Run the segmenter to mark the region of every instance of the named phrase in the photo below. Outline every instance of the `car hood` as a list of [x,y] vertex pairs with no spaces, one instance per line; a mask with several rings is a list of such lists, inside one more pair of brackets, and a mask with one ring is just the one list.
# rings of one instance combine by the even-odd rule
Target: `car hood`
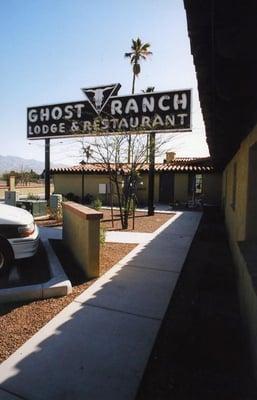
[[33,217],[28,211],[12,206],[1,204],[0,205],[0,224],[21,225],[25,225],[29,224],[33,222]]

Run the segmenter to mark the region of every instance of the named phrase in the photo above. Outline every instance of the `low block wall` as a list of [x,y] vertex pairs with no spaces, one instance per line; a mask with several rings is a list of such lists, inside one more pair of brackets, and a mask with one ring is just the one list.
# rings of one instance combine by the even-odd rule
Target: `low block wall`
[[100,242],[100,220],[103,216],[103,214],[90,208],[84,206],[73,202],[63,202],[63,239],[68,247],[71,251],[79,266],[84,272],[87,278],[94,278],[99,276],[100,272],[99,264]]
[[[44,185],[40,185],[36,186],[35,185],[27,186],[21,186],[17,185],[14,190],[16,190],[18,194],[18,196],[29,196],[27,195],[44,196],[45,194],[45,189]],[[5,191],[6,191],[10,190],[10,186],[0,186],[0,199],[4,199],[5,197]],[[50,187],[50,191],[51,193],[54,191],[54,187],[52,184]]]

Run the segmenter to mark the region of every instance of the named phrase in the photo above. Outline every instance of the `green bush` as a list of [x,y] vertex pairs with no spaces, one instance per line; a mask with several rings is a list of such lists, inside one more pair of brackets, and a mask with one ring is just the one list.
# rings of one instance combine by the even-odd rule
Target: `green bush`
[[96,198],[91,204],[92,208],[93,208],[98,211],[101,209],[102,205],[102,203],[100,199],[98,198]]
[[100,245],[104,246],[103,245],[105,244],[106,238],[106,232],[104,227],[100,227]]
[[89,193],[88,193],[84,196],[83,203],[84,204],[91,204],[94,200],[94,196]]
[[27,198],[27,200],[40,200],[40,196],[36,195],[35,195],[32,193],[28,193]]
[[70,192],[66,194],[65,197],[68,201],[74,201],[74,197],[75,197],[74,193]]

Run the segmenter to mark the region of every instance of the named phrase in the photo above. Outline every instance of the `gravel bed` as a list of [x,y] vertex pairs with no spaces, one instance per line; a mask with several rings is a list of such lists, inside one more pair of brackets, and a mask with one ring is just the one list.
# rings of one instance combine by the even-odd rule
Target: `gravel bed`
[[[128,229],[123,231],[129,231],[145,233],[152,233],[156,230],[163,224],[173,217],[176,213],[157,213],[153,216],[148,216],[147,212],[141,211],[137,211],[135,214],[135,228],[133,231],[133,217],[129,215],[129,220]],[[100,210],[103,214],[103,218],[101,221],[101,226],[105,229],[109,231],[114,230],[123,230],[121,224],[118,210],[113,210],[114,223],[112,227],[111,210],[102,209],[104,210]],[[37,226],[50,227],[62,226],[62,222],[59,222],[53,219],[44,220],[37,220]]]
[[[172,213],[169,214],[165,213],[157,213],[153,216],[148,216],[147,212],[139,211],[135,213],[135,228],[133,231],[132,226],[133,221],[132,214],[129,218],[129,225],[126,231],[130,231],[146,233],[152,233],[156,230],[163,224],[173,217],[176,214]],[[114,226],[112,226],[111,215],[111,210],[101,210],[103,213],[103,218],[101,221],[101,225],[107,230],[122,230],[121,224],[119,216],[119,211],[115,210],[113,211],[114,217]]]
[[[6,359],[25,342],[65,307],[74,300],[77,296],[91,285],[96,279],[85,282],[81,282],[81,280],[74,284],[72,294],[63,297],[48,299],[30,302],[31,303],[0,304],[0,363]],[[101,274],[103,274],[120,260],[134,248],[137,244],[106,243],[102,248],[100,254],[100,264]]]
[[[73,284],[73,292],[68,296],[24,303],[14,304],[4,304],[0,305],[0,362],[4,361],[8,357],[26,341],[32,336],[76,297],[96,281],[92,280],[83,283],[83,278],[80,273],[70,275],[67,266],[66,271]],[[101,274],[103,274],[120,260],[134,248],[136,244],[107,243],[101,248],[100,259],[100,264]],[[159,213],[149,217],[146,212],[135,212],[135,232],[139,232],[152,233],[176,214]],[[114,227],[112,227],[110,210],[102,210],[104,215],[101,224],[106,230],[122,230],[117,210],[114,211]],[[58,251],[57,247],[61,245],[53,242],[51,242],[65,268],[65,265],[71,264],[68,260],[67,253],[62,249]],[[53,220],[36,221],[39,226],[56,226],[61,224]],[[132,215],[129,219],[129,227],[127,231],[132,230]]]
[[[133,231],[133,217],[129,215],[129,222],[128,229],[123,231],[131,231],[145,233],[152,233],[156,230],[163,224],[175,215],[175,213],[157,213],[153,216],[148,216],[147,212],[141,211],[137,211],[135,214],[135,228]],[[112,226],[111,214],[111,210],[102,209],[104,210],[100,210],[103,214],[103,218],[101,221],[101,226],[107,230],[122,230],[118,209],[113,211],[114,221],[114,225]],[[37,226],[51,227],[62,226],[62,223],[50,218],[47,220],[37,220]]]

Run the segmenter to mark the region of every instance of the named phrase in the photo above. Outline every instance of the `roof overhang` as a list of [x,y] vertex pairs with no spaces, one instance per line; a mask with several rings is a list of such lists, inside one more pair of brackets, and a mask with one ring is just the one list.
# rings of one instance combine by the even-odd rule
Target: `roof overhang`
[[189,38],[197,76],[200,101],[206,129],[207,141],[212,159],[216,165],[223,167],[232,157],[239,147],[241,142],[255,125],[257,120],[257,53],[256,49],[257,31],[256,17],[257,13],[257,5],[256,0],[237,1],[233,0],[184,0],[187,17]]

